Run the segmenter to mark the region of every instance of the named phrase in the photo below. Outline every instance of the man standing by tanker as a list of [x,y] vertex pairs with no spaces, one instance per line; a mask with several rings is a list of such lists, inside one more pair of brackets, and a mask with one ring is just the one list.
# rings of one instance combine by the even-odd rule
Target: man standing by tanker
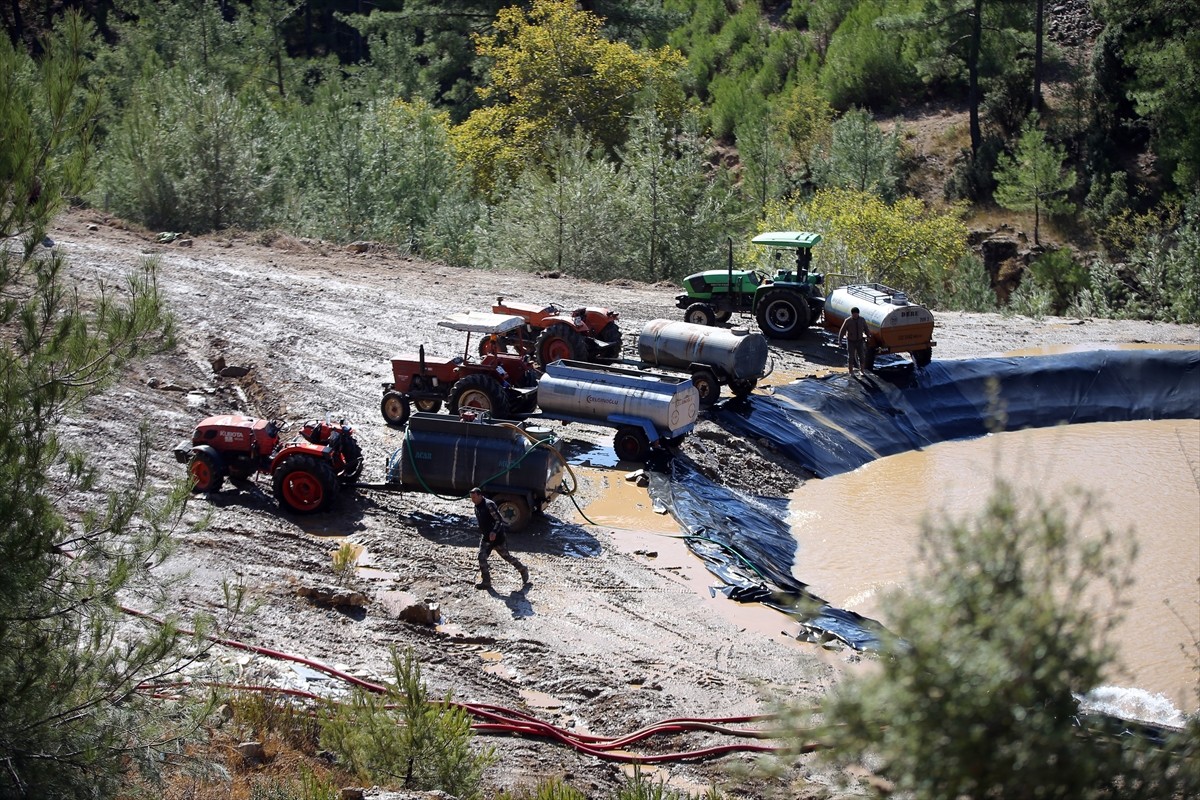
[[493,550],[503,559],[515,567],[520,573],[524,588],[531,585],[528,569],[522,562],[510,553],[507,547],[508,526],[494,501],[484,496],[479,486],[470,490],[470,497],[475,507],[475,512],[481,536],[478,559],[481,576],[481,581],[475,585],[477,589],[488,590],[492,588],[488,559]]
[[846,337],[848,350],[848,373],[853,376],[856,366],[861,374],[866,372],[865,363],[866,344],[869,332],[866,320],[860,316],[860,311],[858,307],[853,307],[850,316],[845,319],[838,333],[838,343]]

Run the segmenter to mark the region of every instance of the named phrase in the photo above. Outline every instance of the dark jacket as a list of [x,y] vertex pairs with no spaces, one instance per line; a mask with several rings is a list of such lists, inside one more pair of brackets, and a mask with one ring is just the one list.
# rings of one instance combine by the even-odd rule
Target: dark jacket
[[496,543],[501,542],[507,533],[508,527],[498,508],[497,504],[490,498],[484,497],[481,503],[475,505],[475,512],[482,539],[486,541],[489,533],[495,532],[497,536]]

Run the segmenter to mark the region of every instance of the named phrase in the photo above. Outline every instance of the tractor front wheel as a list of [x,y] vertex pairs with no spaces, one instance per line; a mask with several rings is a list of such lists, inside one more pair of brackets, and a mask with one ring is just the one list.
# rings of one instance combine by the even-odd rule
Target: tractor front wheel
[[219,460],[208,453],[200,451],[192,454],[188,464],[188,473],[193,483],[192,491],[200,493],[218,492],[224,481],[224,470]]
[[701,369],[691,374],[692,381],[699,394],[699,400],[702,407],[712,406],[720,398],[720,383],[715,373],[708,369]]
[[291,511],[302,514],[313,513],[324,509],[331,501],[337,490],[336,478],[330,464],[307,455],[295,455],[285,459],[274,472],[273,487],[276,498]]
[[535,350],[539,365],[543,368],[550,363],[560,360],[568,360],[585,361],[588,356],[588,348],[582,336],[575,330],[565,323],[555,323],[546,328],[537,339]]
[[384,394],[381,404],[381,411],[386,423],[394,427],[402,427],[407,421],[411,413],[411,406],[407,396],[397,391],[389,391]]
[[510,494],[499,494],[494,497],[499,512],[507,523],[510,531],[520,531],[528,525],[532,517],[532,511],[526,498],[518,495]]
[[760,328],[767,337],[788,339],[797,337],[808,327],[810,320],[810,310],[806,300],[792,291],[782,289],[768,290],[757,302],[756,317]]
[[716,323],[717,317],[715,309],[707,303],[698,302],[690,304],[685,311],[684,318],[686,322],[699,325],[711,326]]
[[432,399],[427,398],[412,401],[418,411],[426,413],[438,413],[441,409],[442,405],[442,401],[436,398]]
[[649,441],[644,431],[640,428],[630,426],[620,428],[614,436],[614,449],[617,456],[621,461],[644,462],[649,454]]
[[451,414],[458,414],[465,409],[477,409],[491,412],[492,418],[507,418],[509,411],[507,400],[503,388],[497,380],[487,374],[472,374],[462,378],[454,384],[450,391],[449,408]]

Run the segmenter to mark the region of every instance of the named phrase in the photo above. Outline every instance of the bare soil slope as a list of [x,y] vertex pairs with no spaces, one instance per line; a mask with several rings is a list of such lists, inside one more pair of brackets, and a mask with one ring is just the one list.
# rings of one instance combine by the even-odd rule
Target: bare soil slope
[[[193,521],[211,515],[203,531],[182,534],[167,573],[186,576],[177,590],[180,610],[212,612],[220,607],[222,579],[242,583],[259,609],[230,633],[238,639],[335,664],[372,679],[386,678],[389,648],[414,648],[432,693],[523,709],[555,724],[613,736],[671,716],[728,716],[769,710],[773,702],[809,703],[827,689],[853,654],[828,652],[796,641],[788,620],[765,609],[747,610],[706,592],[710,578],[657,516],[639,532],[587,524],[566,497],[555,501],[544,521],[513,537],[512,546],[530,566],[535,585],[523,593],[509,566],[497,563],[495,593],[474,590],[476,535],[469,501],[367,490],[341,494],[330,513],[301,518],[280,511],[264,480],[255,489],[195,498],[186,515]],[[204,415],[235,410],[297,423],[333,410],[354,422],[368,461],[363,481],[379,482],[402,434],[383,425],[378,406],[391,355],[425,345],[431,354],[461,353],[460,336],[434,325],[446,311],[489,308],[498,294],[529,302],[608,306],[620,310],[627,357],[635,354],[637,331],[652,317],[679,318],[670,288],[462,270],[370,249],[362,253],[317,242],[238,235],[213,236],[165,244],[88,211],[65,216],[51,233],[83,291],[118,283],[146,257],[157,258],[159,283],[178,321],[178,345],[173,351],[137,365],[121,383],[67,420],[67,437],[91,452],[116,488],[127,477],[137,425],[147,423],[156,443],[150,470],[162,486],[184,477],[170,450]],[[1197,328],[1135,322],[1042,320],[947,313],[938,315],[936,359],[978,356],[1037,346],[1141,342],[1197,343]],[[555,775],[592,794],[606,789],[618,779],[618,767],[545,742],[494,739],[502,759],[486,776],[492,786],[510,788]],[[760,449],[704,422],[684,448],[714,475],[736,487],[784,492],[803,479]],[[298,588],[332,584],[331,554],[344,539],[365,547],[366,560],[353,585],[371,601],[365,610],[322,608],[297,595]],[[797,347],[772,347],[776,382],[841,369],[843,354],[815,329]],[[216,660],[245,680],[303,681],[291,667],[233,653]],[[659,773],[683,787],[702,788],[747,756],[665,767]],[[388,609],[401,591],[439,605],[444,624],[436,628],[399,621]],[[580,468],[580,506],[626,486],[623,469]],[[790,797],[824,797],[833,777],[806,759],[788,776]],[[569,457],[605,452],[612,431],[575,425],[561,429]],[[215,359],[251,369],[243,379],[220,378],[211,365]],[[659,745],[666,749],[690,749],[706,742],[699,736]],[[766,797],[768,784],[748,780],[739,794]]]

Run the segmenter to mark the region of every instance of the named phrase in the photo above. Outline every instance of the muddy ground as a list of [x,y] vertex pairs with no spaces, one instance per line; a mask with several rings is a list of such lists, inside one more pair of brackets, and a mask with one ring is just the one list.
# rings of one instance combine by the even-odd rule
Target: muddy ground
[[[431,693],[520,709],[560,726],[607,735],[622,734],[663,719],[681,716],[713,717],[768,711],[777,702],[807,704],[819,697],[858,656],[796,641],[794,623],[765,608],[743,608],[707,590],[716,581],[685,551],[670,520],[652,514],[645,491],[623,481],[631,465],[611,465],[610,429],[556,425],[581,482],[577,502],[590,517],[619,505],[618,525],[589,525],[568,498],[559,498],[529,530],[512,536],[511,546],[529,564],[535,585],[523,592],[513,570],[498,562],[494,592],[474,590],[477,536],[469,502],[365,489],[341,495],[329,512],[305,518],[280,511],[264,478],[249,492],[231,488],[190,503],[187,521],[209,520],[200,532],[183,531],[164,574],[185,577],[175,591],[182,613],[219,611],[224,580],[242,584],[257,609],[229,632],[234,638],[337,665],[370,679],[386,678],[389,648],[414,648]],[[635,357],[637,331],[652,317],[679,318],[672,287],[464,270],[407,258],[373,246],[362,252],[330,244],[264,235],[217,235],[164,243],[91,211],[65,215],[50,233],[84,291],[115,283],[149,257],[158,260],[158,281],[178,323],[176,349],[137,364],[122,382],[67,419],[68,439],[90,450],[116,486],[128,475],[137,426],[147,422],[155,444],[150,466],[155,482],[165,487],[185,474],[170,452],[202,416],[234,410],[293,423],[331,411],[353,421],[367,460],[364,482],[383,482],[386,459],[400,444],[401,433],[383,424],[378,405],[392,355],[425,344],[430,354],[460,353],[462,336],[434,325],[447,310],[488,309],[498,295],[529,302],[608,306],[620,311],[626,357]],[[1093,320],[1075,322],[941,312],[934,358],[974,357],[1048,345],[1160,342],[1197,344],[1198,328],[1149,323]],[[502,758],[486,775],[489,786],[510,789],[558,776],[591,795],[614,786],[623,767],[536,740],[490,739]],[[781,778],[732,779],[731,767],[752,763],[748,755],[706,762],[664,765],[653,773],[694,792],[714,782],[743,796],[825,797],[862,794],[862,786],[834,788],[838,775],[806,756]],[[804,478],[766,450],[703,421],[682,449],[708,472],[731,486],[763,493],[786,493]],[[796,346],[771,347],[776,370],[766,384],[841,372],[843,353],[815,329]],[[364,610],[324,608],[298,595],[299,589],[333,584],[332,552],[345,540],[365,548],[353,587],[370,601]],[[211,659],[241,680],[303,683],[306,676],[286,665],[230,652]],[[438,606],[443,623],[435,628],[398,620],[392,611],[405,594]],[[659,743],[662,750],[689,749],[722,740],[695,735]],[[212,366],[215,360],[250,369],[242,378],[219,378]]]

